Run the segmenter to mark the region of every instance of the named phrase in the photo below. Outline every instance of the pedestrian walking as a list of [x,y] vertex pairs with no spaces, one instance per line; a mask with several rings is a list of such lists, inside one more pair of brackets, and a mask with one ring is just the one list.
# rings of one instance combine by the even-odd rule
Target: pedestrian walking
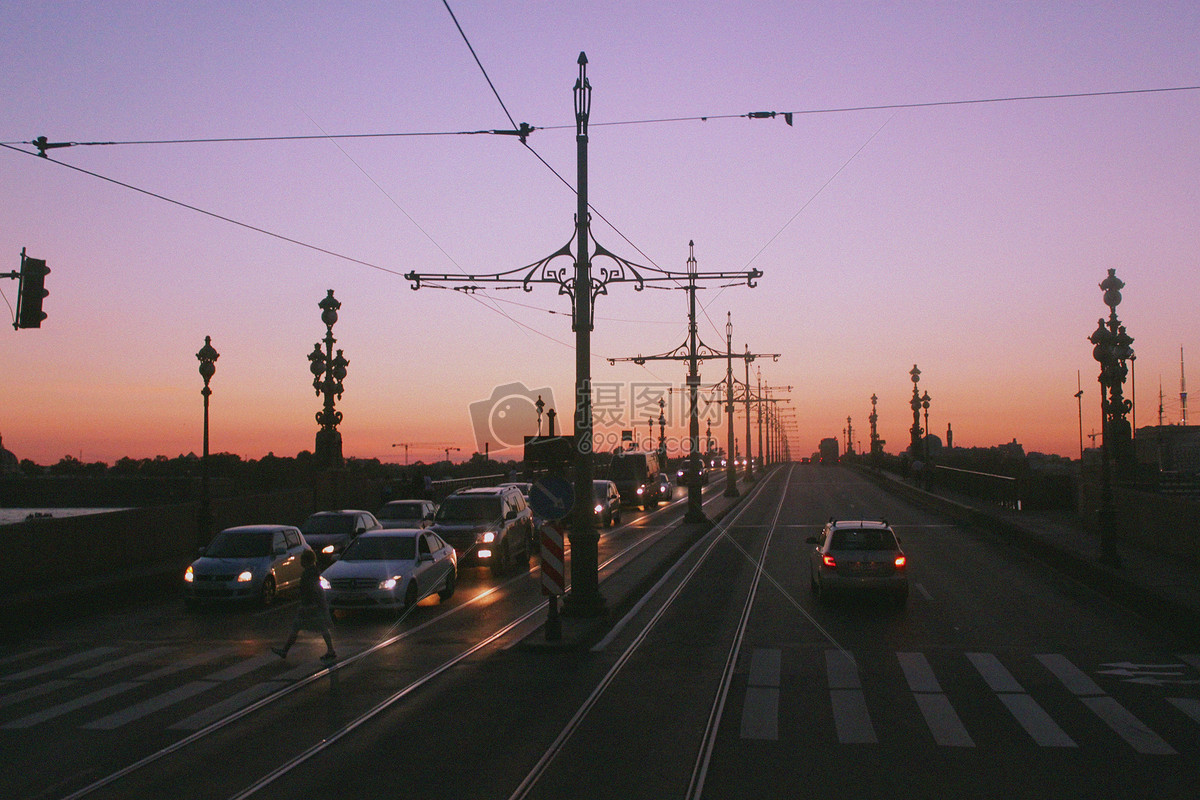
[[333,646],[330,625],[330,615],[324,591],[320,585],[315,553],[310,548],[302,552],[301,561],[303,571],[300,583],[300,607],[293,623],[289,637],[282,648],[272,646],[271,650],[282,658],[286,658],[289,650],[296,641],[301,630],[321,633],[327,646],[327,652],[321,657],[322,661],[328,663],[336,659],[336,653]]

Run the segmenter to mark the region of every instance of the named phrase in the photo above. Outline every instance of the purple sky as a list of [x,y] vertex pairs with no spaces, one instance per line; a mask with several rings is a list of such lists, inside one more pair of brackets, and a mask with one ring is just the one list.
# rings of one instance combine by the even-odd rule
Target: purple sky
[[[792,387],[793,455],[806,455],[853,419],[856,440],[866,442],[873,393],[887,451],[907,444],[914,362],[931,397],[930,429],[968,447],[1018,440],[1029,449],[1078,456],[1077,374],[1082,374],[1085,434],[1099,427],[1097,369],[1086,338],[1106,312],[1098,285],[1112,267],[1127,284],[1119,313],[1135,340],[1139,425],[1156,423],[1161,381],[1167,423],[1179,422],[1180,355],[1200,361],[1195,299],[1200,298],[1200,90],[818,114],[834,108],[1200,86],[1200,8],[1194,3],[843,3],[452,2],[452,9],[513,119],[538,127],[528,145],[572,185],[576,180],[573,97],[579,51],[586,51],[592,94],[589,197],[599,215],[592,228],[600,244],[633,261],[682,272],[693,239],[700,270],[763,270],[759,286],[703,290],[700,337],[720,350],[731,312],[734,348],[782,355],[761,363],[764,383]],[[44,327],[0,334],[0,430],[5,448],[44,464],[69,455],[88,461],[200,452],[202,410],[196,354],[209,334],[221,355],[212,386],[212,449],[252,457],[311,449],[319,407],[305,357],[324,333],[317,304],[331,287],[344,305],[334,333],[350,361],[341,424],[347,455],[403,460],[396,443],[411,442],[410,459],[464,458],[478,447],[470,408],[507,384],[550,389],[569,420],[575,364],[568,302],[550,287],[474,295],[410,288],[403,272],[493,272],[522,266],[558,250],[574,233],[575,194],[515,137],[478,135],[191,144],[128,144],[52,150],[47,161],[28,155],[34,137],[77,142],[486,130],[512,127],[443,3],[83,3],[15,1],[5,5],[0,170],[0,271],[17,270],[21,247],[50,264]],[[686,338],[686,294],[615,285],[597,302],[592,379],[628,400],[637,384],[683,385],[684,364],[608,365],[608,358],[667,352]],[[299,246],[62,167],[65,163],[339,255]],[[646,427],[643,410],[616,403],[606,412],[614,427]],[[798,112],[794,120],[721,118],[766,110]],[[723,362],[701,367],[705,384],[724,378]],[[17,281],[5,280],[0,291],[15,306]],[[706,116],[708,121],[615,124]]]

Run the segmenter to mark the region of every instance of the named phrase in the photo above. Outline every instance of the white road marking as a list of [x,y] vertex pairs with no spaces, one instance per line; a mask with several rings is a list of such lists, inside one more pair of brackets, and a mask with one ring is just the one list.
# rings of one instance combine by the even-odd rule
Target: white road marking
[[150,660],[159,655],[171,652],[177,648],[171,647],[160,647],[136,652],[126,657],[112,660],[99,665],[73,674],[69,677],[77,679],[88,679],[98,677],[123,668],[130,665]]
[[967,657],[974,665],[986,682],[1017,721],[1038,744],[1044,747],[1077,747],[1076,743],[1059,727],[1033,698],[1026,694],[1024,689],[992,653],[967,653]]
[[876,743],[878,740],[869,715],[856,664],[853,655],[843,650],[826,650],[827,677],[830,690],[830,697],[838,739],[842,744]]
[[943,692],[925,656],[920,653],[897,653],[904,674],[920,710],[936,742],[941,746],[970,747],[976,746],[949,700]]
[[782,651],[778,648],[756,648],[752,653],[750,669],[741,723],[741,739],[778,741],[778,713],[779,707]]
[[1038,654],[1034,657],[1056,676],[1070,692],[1076,696],[1104,722],[1139,753],[1154,755],[1175,755],[1176,751],[1126,709],[1105,693],[1091,678],[1060,654]]
[[279,681],[268,681],[251,686],[245,690],[207,708],[170,726],[171,730],[199,730],[249,705],[255,701],[287,686],[289,682]]
[[117,712],[93,721],[80,727],[90,730],[112,730],[219,686],[219,683],[201,680],[188,683]]
[[141,685],[134,682],[124,682],[103,688],[75,699],[7,723],[1,726],[6,729],[26,728],[102,701],[121,693],[134,689]]
[[40,676],[44,674],[69,667],[87,661],[96,659],[116,651],[120,648],[114,647],[97,647],[86,651],[62,658],[24,671],[3,676],[4,681],[17,681]]

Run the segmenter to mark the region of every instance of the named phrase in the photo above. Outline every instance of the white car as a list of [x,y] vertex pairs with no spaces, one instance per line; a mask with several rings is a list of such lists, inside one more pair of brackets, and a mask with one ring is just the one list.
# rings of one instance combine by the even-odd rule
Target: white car
[[810,553],[810,584],[813,594],[824,602],[835,592],[874,591],[889,593],[901,607],[907,602],[909,591],[907,560],[894,531],[885,520],[830,520],[818,537],[809,537],[806,541],[814,546]]
[[307,545],[300,531],[293,526],[277,525],[255,525],[229,528],[221,531],[186,570],[184,576],[184,597],[190,607],[202,601],[254,601],[270,606],[277,593],[298,587],[302,573],[300,558]]
[[326,592],[330,608],[346,610],[411,608],[435,590],[443,601],[449,599],[455,590],[457,571],[457,558],[453,548],[432,531],[417,529],[382,529],[361,534],[348,545],[336,561],[322,572],[320,582]]

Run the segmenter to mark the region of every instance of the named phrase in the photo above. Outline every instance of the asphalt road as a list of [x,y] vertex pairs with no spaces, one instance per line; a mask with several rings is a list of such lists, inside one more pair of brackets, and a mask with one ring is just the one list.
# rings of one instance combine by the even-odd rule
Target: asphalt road
[[[10,768],[0,775],[0,796],[17,798],[118,797],[710,798],[819,797],[1193,798],[1200,795],[1200,657],[1195,648],[1008,546],[907,505],[845,469],[798,465],[777,468],[667,572],[654,591],[592,649],[557,651],[518,646],[545,618],[537,571],[496,580],[486,570],[464,571],[455,596],[443,604],[434,597],[403,618],[359,616],[338,620],[334,632],[342,659],[332,671],[320,667],[320,638],[304,640],[283,663],[266,649],[284,637],[295,603],[264,610],[186,612],[181,602],[148,602],[43,631],[0,657],[0,744]],[[821,604],[809,592],[806,539],[829,518],[888,518],[904,541],[913,587],[906,609],[875,597]],[[601,560],[641,553],[679,519],[678,505],[634,516],[601,539]]]

